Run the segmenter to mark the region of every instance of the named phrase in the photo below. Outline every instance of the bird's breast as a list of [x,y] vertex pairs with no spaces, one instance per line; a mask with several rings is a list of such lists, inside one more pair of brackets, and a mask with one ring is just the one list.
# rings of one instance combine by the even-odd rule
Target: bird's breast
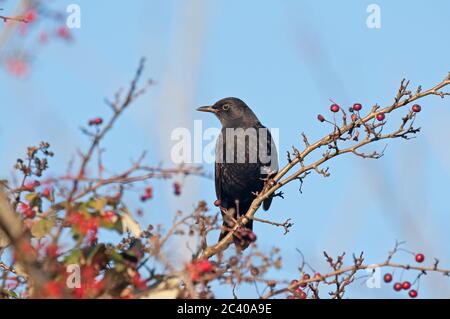
[[218,139],[216,146],[216,191],[219,198],[228,202],[233,202],[238,199],[241,203],[251,201],[255,197],[254,193],[261,191],[264,185],[264,179],[267,175],[267,171],[266,167],[271,165],[272,140],[269,131],[263,127],[262,128],[232,129],[223,129]]

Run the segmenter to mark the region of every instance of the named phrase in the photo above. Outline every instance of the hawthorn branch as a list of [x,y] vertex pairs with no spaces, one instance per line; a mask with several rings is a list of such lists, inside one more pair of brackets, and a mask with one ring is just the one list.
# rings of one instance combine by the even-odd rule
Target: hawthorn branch
[[[358,271],[363,270],[379,268],[393,268],[409,270],[416,270],[422,273],[433,272],[440,273],[446,277],[450,277],[450,269],[439,268],[433,264],[433,266],[419,266],[407,264],[402,264],[391,262],[389,259],[382,263],[378,264],[363,264],[363,255],[356,257],[354,255],[354,264],[343,268],[342,263],[343,255],[339,256],[337,261],[335,263],[325,252],[325,255],[333,271],[313,278],[305,279],[301,279],[292,283],[286,287],[270,291],[260,298],[264,299],[268,299],[281,294],[291,292],[302,286],[309,285],[322,282],[329,285],[334,284],[336,285],[336,291],[330,293],[333,299],[341,299],[344,292],[344,288],[355,280],[355,276]],[[338,278],[343,275],[346,276],[342,279]]]
[[[22,222],[18,215],[14,211],[9,202],[8,198],[0,187],[0,230],[8,237],[11,244],[14,247],[15,251],[22,251],[29,245],[31,237],[28,232],[23,231],[24,227]],[[42,287],[50,279],[49,274],[44,271],[36,258],[37,254],[31,253],[19,254],[18,259],[15,264],[21,263],[27,275],[31,277],[33,284],[37,287]],[[12,268],[8,267],[9,271],[13,272]],[[6,269],[8,268],[5,268],[3,263],[1,268]]]
[[145,59],[143,57],[139,64],[139,66],[133,79],[125,99],[124,100],[121,105],[114,105],[113,111],[113,116],[109,120],[107,124],[98,132],[94,136],[90,146],[86,154],[82,154],[82,161],[76,178],[74,179],[72,188],[69,194],[67,202],[69,204],[71,203],[78,189],[79,182],[84,176],[88,165],[94,153],[100,142],[111,129],[117,120],[131,103],[132,101],[143,93],[145,89],[137,90],[137,83],[141,76],[144,68],[145,63]]
[[[131,184],[156,178],[160,178],[162,179],[169,178],[175,175],[184,175],[182,176],[192,175],[206,177],[210,176],[199,166],[181,166],[172,168],[168,168],[144,166],[140,164],[134,164],[134,165],[122,173],[106,178],[97,178],[64,176],[57,178],[52,178],[45,181],[47,183],[56,183],[62,181],[74,181],[76,178],[80,182],[88,183],[89,185],[77,194],[73,196],[72,200],[75,201],[80,199],[87,195],[97,191],[105,186],[118,184],[122,185]],[[145,172],[145,174],[137,174],[135,173]]]
[[[154,82],[148,81],[147,85],[140,89],[137,88],[137,83],[141,77],[145,64],[145,58],[141,58],[140,62],[134,77],[131,82],[129,89],[123,101],[120,100],[120,91],[116,95],[116,101],[110,105],[113,111],[113,114],[106,124],[92,136],[91,144],[86,153],[81,154],[82,160],[78,172],[73,180],[72,186],[67,199],[64,204],[66,211],[66,217],[69,213],[73,202],[77,196],[79,185],[85,175],[87,167],[93,156],[95,151],[99,146],[101,141],[112,128],[118,119],[134,100],[145,92],[148,87]],[[56,244],[64,227],[64,222],[59,227],[53,238],[54,243]],[[82,192],[83,196],[87,194]]]
[[[3,20],[3,22],[13,21],[17,22],[26,23],[30,22],[27,19],[22,16],[18,16],[12,17],[8,16],[0,15],[0,20]],[[0,8],[0,12],[1,11],[4,9]]]
[[[360,148],[371,143],[385,139],[402,138],[408,139],[413,134],[417,133],[419,130],[411,127],[405,128],[405,124],[415,117],[410,112],[397,131],[387,134],[381,134],[384,123],[376,124],[370,124],[369,121],[374,121],[378,114],[382,113],[387,114],[407,105],[412,102],[431,95],[439,96],[442,98],[448,95],[440,90],[450,84],[450,72],[445,79],[435,86],[423,92],[420,86],[414,95],[406,89],[409,82],[402,81],[400,87],[392,105],[382,108],[377,105],[374,106],[369,114],[350,123],[344,123],[341,127],[337,127],[332,133],[325,136],[312,144],[308,141],[304,150],[301,152],[295,151],[296,155],[293,159],[289,157],[289,161],[276,175],[273,179],[275,185],[267,187],[260,192],[253,202],[245,215],[241,216],[230,232],[218,243],[205,249],[202,256],[204,258],[209,258],[226,249],[233,240],[233,236],[239,229],[247,224],[253,217],[263,202],[283,186],[312,170],[320,171],[320,166],[331,159],[342,154],[351,153],[363,157],[377,158],[379,155],[366,156],[356,151]],[[367,133],[366,139],[350,147],[341,149],[337,147],[337,141],[342,140],[344,135],[353,131],[358,125],[366,127]],[[321,158],[309,165],[304,165],[303,163],[306,157],[323,146],[327,146],[333,150],[325,152]],[[301,167],[295,172],[289,176],[285,177],[298,163]],[[347,139],[351,139],[351,133],[350,135]],[[326,170],[324,176],[328,174]],[[379,128],[380,132],[375,131]]]
[[256,217],[252,217],[253,220],[256,221],[268,224],[273,225],[277,227],[282,227],[284,230],[284,234],[282,235],[286,235],[289,231],[290,227],[294,226],[292,225],[294,224],[290,222],[291,220],[290,218],[285,221],[286,222],[280,223],[262,219]]

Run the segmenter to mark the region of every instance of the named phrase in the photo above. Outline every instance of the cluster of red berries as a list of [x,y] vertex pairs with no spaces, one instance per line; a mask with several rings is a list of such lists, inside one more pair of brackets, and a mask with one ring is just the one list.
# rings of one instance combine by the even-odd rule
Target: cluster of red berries
[[40,182],[38,181],[32,181],[27,183],[23,186],[22,190],[30,192],[34,192],[36,187],[40,186]]
[[83,265],[80,272],[81,278],[80,283],[81,283],[80,287],[73,289],[72,293],[74,297],[80,299],[93,298],[97,296],[102,292],[105,287],[105,279],[101,280],[98,280],[99,271],[96,265]]
[[36,215],[35,209],[34,211],[29,205],[22,203],[20,206],[20,210],[25,219],[33,219]]
[[[334,103],[330,106],[330,111],[334,113],[340,112],[341,108],[338,104]],[[362,104],[358,103],[356,103],[349,109],[352,113],[355,111],[360,111],[362,108]],[[326,121],[325,117],[321,114],[320,113],[317,117],[317,118],[320,122],[324,122]],[[356,114],[352,114],[352,121],[356,121]]]
[[[301,288],[306,288],[308,284],[304,282],[302,282],[300,285],[298,280],[295,279],[291,281],[290,285],[297,287],[292,291],[293,295],[288,296],[288,299],[306,299],[307,297],[307,293]],[[302,277],[302,281],[307,281],[311,279],[311,276],[307,273],[305,273]],[[320,273],[316,272],[314,275],[314,279],[319,279],[323,277]]]
[[[7,58],[5,62],[6,70],[14,76],[21,78],[25,77],[30,73],[31,65],[30,60],[31,52],[24,52],[19,55],[13,55]],[[24,22],[19,24],[17,28],[18,33],[21,37],[25,37],[32,33],[29,31],[33,28],[40,28],[41,24],[40,22],[45,22],[43,21],[50,16],[46,15],[41,17],[40,13],[36,7],[31,7],[21,16],[17,18]],[[53,30],[49,31],[42,29],[37,31],[38,37],[37,39],[39,44],[43,45],[47,44],[50,38],[51,37],[68,42],[74,39],[69,28],[65,24],[61,24]],[[15,19],[4,18],[4,22],[8,24],[13,24]],[[60,19],[60,13],[54,15],[56,21]]]
[[153,190],[151,186],[149,186],[145,188],[145,192],[140,198],[142,202],[144,202],[148,200],[152,199],[153,195]]
[[[409,290],[408,294],[411,298],[415,298],[419,295],[418,294],[417,290],[413,289],[411,289],[411,283],[408,281],[405,281],[401,282],[395,282],[393,286],[393,289],[398,292],[402,290]],[[388,283],[392,282],[394,276],[390,273],[386,273],[383,278],[384,282]],[[425,256],[421,253],[417,253],[415,256],[415,261],[419,263],[421,263],[425,260]]]
[[[358,112],[363,109],[362,108],[362,104],[360,103],[354,103],[352,107],[349,108],[349,111],[354,114],[352,114],[351,118],[354,123],[357,119],[357,115],[353,112]],[[330,106],[330,111],[334,113],[335,113],[339,112],[341,108],[338,104],[334,103]],[[375,115],[376,120],[381,122],[385,120],[386,117],[384,112],[380,112]],[[418,114],[421,110],[421,106],[415,103],[412,107],[412,111]],[[324,116],[320,114],[316,118],[321,122],[325,122],[326,120]]]
[[102,124],[103,123],[103,119],[99,117],[89,120],[88,125],[91,126],[97,126]]
[[[356,103],[348,110],[353,113],[355,111],[360,112],[358,111],[362,110],[362,104],[360,103]],[[380,122],[385,120],[385,114],[384,112],[380,112],[376,115],[376,119]],[[352,120],[356,119],[356,115],[354,116],[352,116]]]
[[100,220],[98,217],[83,213],[84,212],[74,212],[69,215],[67,222],[77,229],[77,231],[83,235],[85,235],[89,233],[96,235],[99,227],[100,225]]
[[144,281],[139,273],[140,272],[136,272],[132,277],[132,284],[139,290],[143,291],[147,288],[147,284],[145,280]]
[[201,260],[194,261],[190,263],[186,266],[186,268],[190,274],[191,278],[192,281],[195,282],[199,281],[205,274],[209,274],[213,272],[214,272],[215,268],[214,264],[212,264],[209,260],[205,259],[201,259]]
[[58,257],[60,253],[58,245],[51,243],[49,245],[45,247],[45,251],[46,255],[52,259],[56,258]]

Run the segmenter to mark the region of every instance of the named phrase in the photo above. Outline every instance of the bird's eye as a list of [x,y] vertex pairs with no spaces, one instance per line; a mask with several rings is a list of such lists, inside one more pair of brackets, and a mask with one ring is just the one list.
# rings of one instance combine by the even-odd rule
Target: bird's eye
[[228,104],[224,104],[222,107],[222,108],[224,111],[228,111],[230,107],[230,105]]

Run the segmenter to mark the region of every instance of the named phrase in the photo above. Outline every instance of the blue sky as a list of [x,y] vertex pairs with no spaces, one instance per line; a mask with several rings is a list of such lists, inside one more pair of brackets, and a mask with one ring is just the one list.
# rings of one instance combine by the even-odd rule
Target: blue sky
[[[73,32],[75,40],[73,44],[51,43],[35,58],[31,75],[25,79],[15,79],[0,69],[0,162],[2,177],[9,177],[15,159],[23,154],[26,146],[45,140],[51,143],[57,157],[50,162],[54,172],[64,172],[67,162],[86,142],[78,127],[94,116],[106,116],[109,110],[102,100],[129,82],[141,55],[148,58],[146,74],[158,83],[131,108],[105,142],[107,150],[104,159],[110,169],[117,172],[124,168],[145,149],[149,150],[148,162],[170,164],[170,132],[177,127],[192,128],[194,119],[202,119],[204,127],[219,127],[218,120],[194,110],[198,106],[208,104],[227,96],[236,96],[247,102],[266,126],[280,129],[280,163],[285,163],[284,153],[294,145],[301,146],[300,132],[305,132],[312,141],[328,133],[328,128],[315,120],[318,113],[328,114],[329,98],[344,106],[360,101],[366,108],[376,103],[386,105],[391,103],[403,76],[427,88],[441,81],[450,69],[449,61],[450,43],[444,39],[450,28],[450,3],[446,1],[375,1],[293,1],[209,1],[203,0],[127,1],[126,5],[104,0],[91,1],[81,0],[82,28]],[[314,174],[307,177],[301,195],[295,183],[285,187],[285,200],[276,199],[269,213],[260,212],[260,217],[281,221],[291,218],[295,224],[287,235],[268,225],[256,224],[259,248],[269,250],[275,242],[281,248],[285,262],[283,270],[273,276],[295,278],[297,266],[301,260],[295,248],[301,249],[309,263],[322,272],[327,270],[322,254],[323,249],[333,254],[364,251],[368,263],[383,262],[396,239],[407,241],[406,248],[441,260],[442,265],[450,267],[450,255],[448,251],[450,214],[447,197],[450,181],[449,127],[445,120],[450,114],[449,100],[433,97],[422,100],[423,111],[416,122],[423,129],[416,139],[408,141],[390,141],[384,157],[376,161],[346,156],[329,163],[331,175],[328,179]],[[145,222],[166,223],[177,209],[189,210],[200,198],[212,203],[215,198],[212,180],[192,178],[181,199],[171,196],[171,183],[154,182],[161,192],[146,209]],[[450,282],[437,275],[430,275],[421,280],[420,297],[450,297]],[[370,289],[355,283],[348,291],[348,297],[403,297],[388,287]],[[379,5],[381,12],[381,29],[370,29],[366,26],[367,6],[372,3]],[[244,287],[238,291],[241,296],[254,296],[254,288]],[[409,262],[412,257],[404,253],[398,262]],[[63,7],[75,1],[61,1],[55,5]],[[230,297],[231,293],[220,292],[219,296]],[[414,279],[408,272],[402,277]],[[206,170],[213,171],[212,165],[206,165]]]

